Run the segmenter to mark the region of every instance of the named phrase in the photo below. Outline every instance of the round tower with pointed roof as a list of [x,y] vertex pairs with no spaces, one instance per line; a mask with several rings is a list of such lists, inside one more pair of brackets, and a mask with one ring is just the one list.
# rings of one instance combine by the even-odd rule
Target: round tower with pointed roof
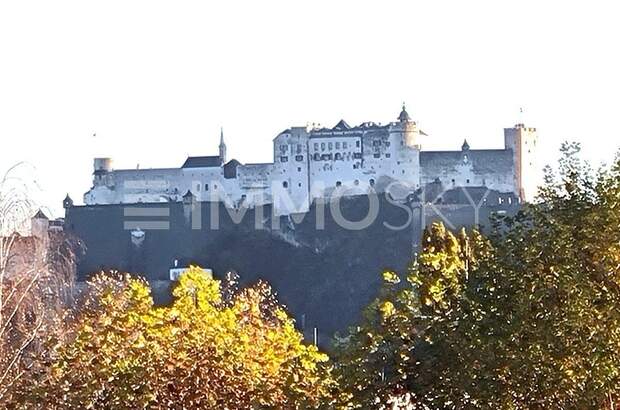
[[398,121],[397,126],[402,130],[403,136],[403,140],[405,145],[412,148],[416,148],[420,149],[419,135],[420,135],[416,122],[412,120],[408,112],[407,111],[405,103],[403,103],[401,112],[398,117]]
[[403,123],[404,122],[410,122],[411,120],[411,119],[406,109],[406,106],[404,102],[403,103],[401,112],[398,117],[399,122]]

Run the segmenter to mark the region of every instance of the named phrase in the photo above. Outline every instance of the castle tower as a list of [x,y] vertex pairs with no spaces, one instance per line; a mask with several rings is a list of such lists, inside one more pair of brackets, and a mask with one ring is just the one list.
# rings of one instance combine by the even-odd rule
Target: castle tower
[[64,200],[63,201],[63,207],[65,210],[68,209],[72,208],[74,205],[74,203],[68,193],[67,194]]
[[219,148],[219,154],[222,164],[226,163],[226,146],[224,142],[223,127],[221,129],[220,141]]
[[94,173],[93,171],[94,178],[93,183],[95,187],[100,186],[105,186],[108,181],[108,176],[113,169],[112,160],[111,158],[94,158]]
[[537,149],[538,136],[536,128],[526,127],[523,123],[519,123],[512,128],[504,128],[505,146],[506,149],[511,149],[513,153],[514,166],[515,172],[515,190],[521,201],[532,201],[537,193],[537,187],[539,183],[538,176]]
[[398,124],[402,129],[403,137],[405,145],[409,147],[416,148],[420,148],[419,136],[420,134],[417,128],[416,122],[412,120],[406,109],[405,103],[403,103],[401,112],[398,117]]
[[50,223],[49,219],[41,209],[31,218],[31,235],[42,240],[47,240],[48,236],[49,227],[49,223]]

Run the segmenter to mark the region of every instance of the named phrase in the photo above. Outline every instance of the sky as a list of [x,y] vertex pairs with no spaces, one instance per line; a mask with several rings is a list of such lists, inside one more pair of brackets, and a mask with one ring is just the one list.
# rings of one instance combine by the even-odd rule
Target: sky
[[367,121],[386,123],[396,119],[402,102],[427,135],[422,149],[459,149],[465,137],[474,148],[502,148],[503,128],[522,122],[538,129],[542,163],[556,163],[560,144],[566,140],[582,142],[584,157],[595,163],[611,161],[620,145],[620,99],[619,7],[612,1],[360,1],[166,1],[150,0],[0,1],[0,174],[21,160],[28,164],[17,169],[25,179],[37,181],[36,197],[52,216],[62,216],[61,202],[67,192],[78,204],[91,185],[93,157],[112,157],[116,168],[180,167],[187,155],[217,155],[220,127],[224,127],[228,155],[245,163],[272,161],[272,140],[283,128],[315,122],[330,127],[343,117],[351,125]]

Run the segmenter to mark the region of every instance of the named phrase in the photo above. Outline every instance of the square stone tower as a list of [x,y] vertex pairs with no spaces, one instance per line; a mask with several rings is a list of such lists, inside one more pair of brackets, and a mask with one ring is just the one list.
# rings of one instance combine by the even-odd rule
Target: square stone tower
[[527,127],[521,123],[511,128],[504,128],[505,148],[512,150],[513,154],[515,175],[514,174],[515,190],[521,201],[532,201],[537,193],[537,186],[539,182],[538,171],[537,151],[538,137],[536,128]]

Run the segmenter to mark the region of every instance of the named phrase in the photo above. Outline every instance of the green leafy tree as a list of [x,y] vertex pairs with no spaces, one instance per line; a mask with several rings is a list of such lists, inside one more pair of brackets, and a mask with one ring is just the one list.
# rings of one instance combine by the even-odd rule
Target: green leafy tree
[[408,272],[406,284],[402,286],[398,275],[392,271],[383,273],[384,285],[377,300],[366,309],[364,323],[338,344],[339,374],[345,397],[350,399],[349,405],[356,408],[442,408],[449,403],[461,408],[470,401],[464,388],[471,382],[461,370],[466,354],[465,349],[470,332],[460,318],[473,315],[470,305],[464,298],[464,288],[467,284],[471,269],[477,266],[479,257],[484,257],[488,250],[488,244],[477,232],[468,237],[463,231],[456,237],[441,224],[437,223],[424,232],[422,253],[412,264]]
[[487,239],[476,232],[454,235],[436,223],[424,234],[422,252],[412,265],[405,284],[398,284],[398,275],[391,273],[384,275],[387,282],[378,299],[367,308],[364,322],[339,344],[338,374],[351,406],[359,408],[419,408],[586,409],[614,408],[619,393],[620,355],[620,159],[611,167],[594,172],[578,159],[579,145],[565,144],[557,175],[548,169],[537,203],[526,206],[517,216],[498,218]]

